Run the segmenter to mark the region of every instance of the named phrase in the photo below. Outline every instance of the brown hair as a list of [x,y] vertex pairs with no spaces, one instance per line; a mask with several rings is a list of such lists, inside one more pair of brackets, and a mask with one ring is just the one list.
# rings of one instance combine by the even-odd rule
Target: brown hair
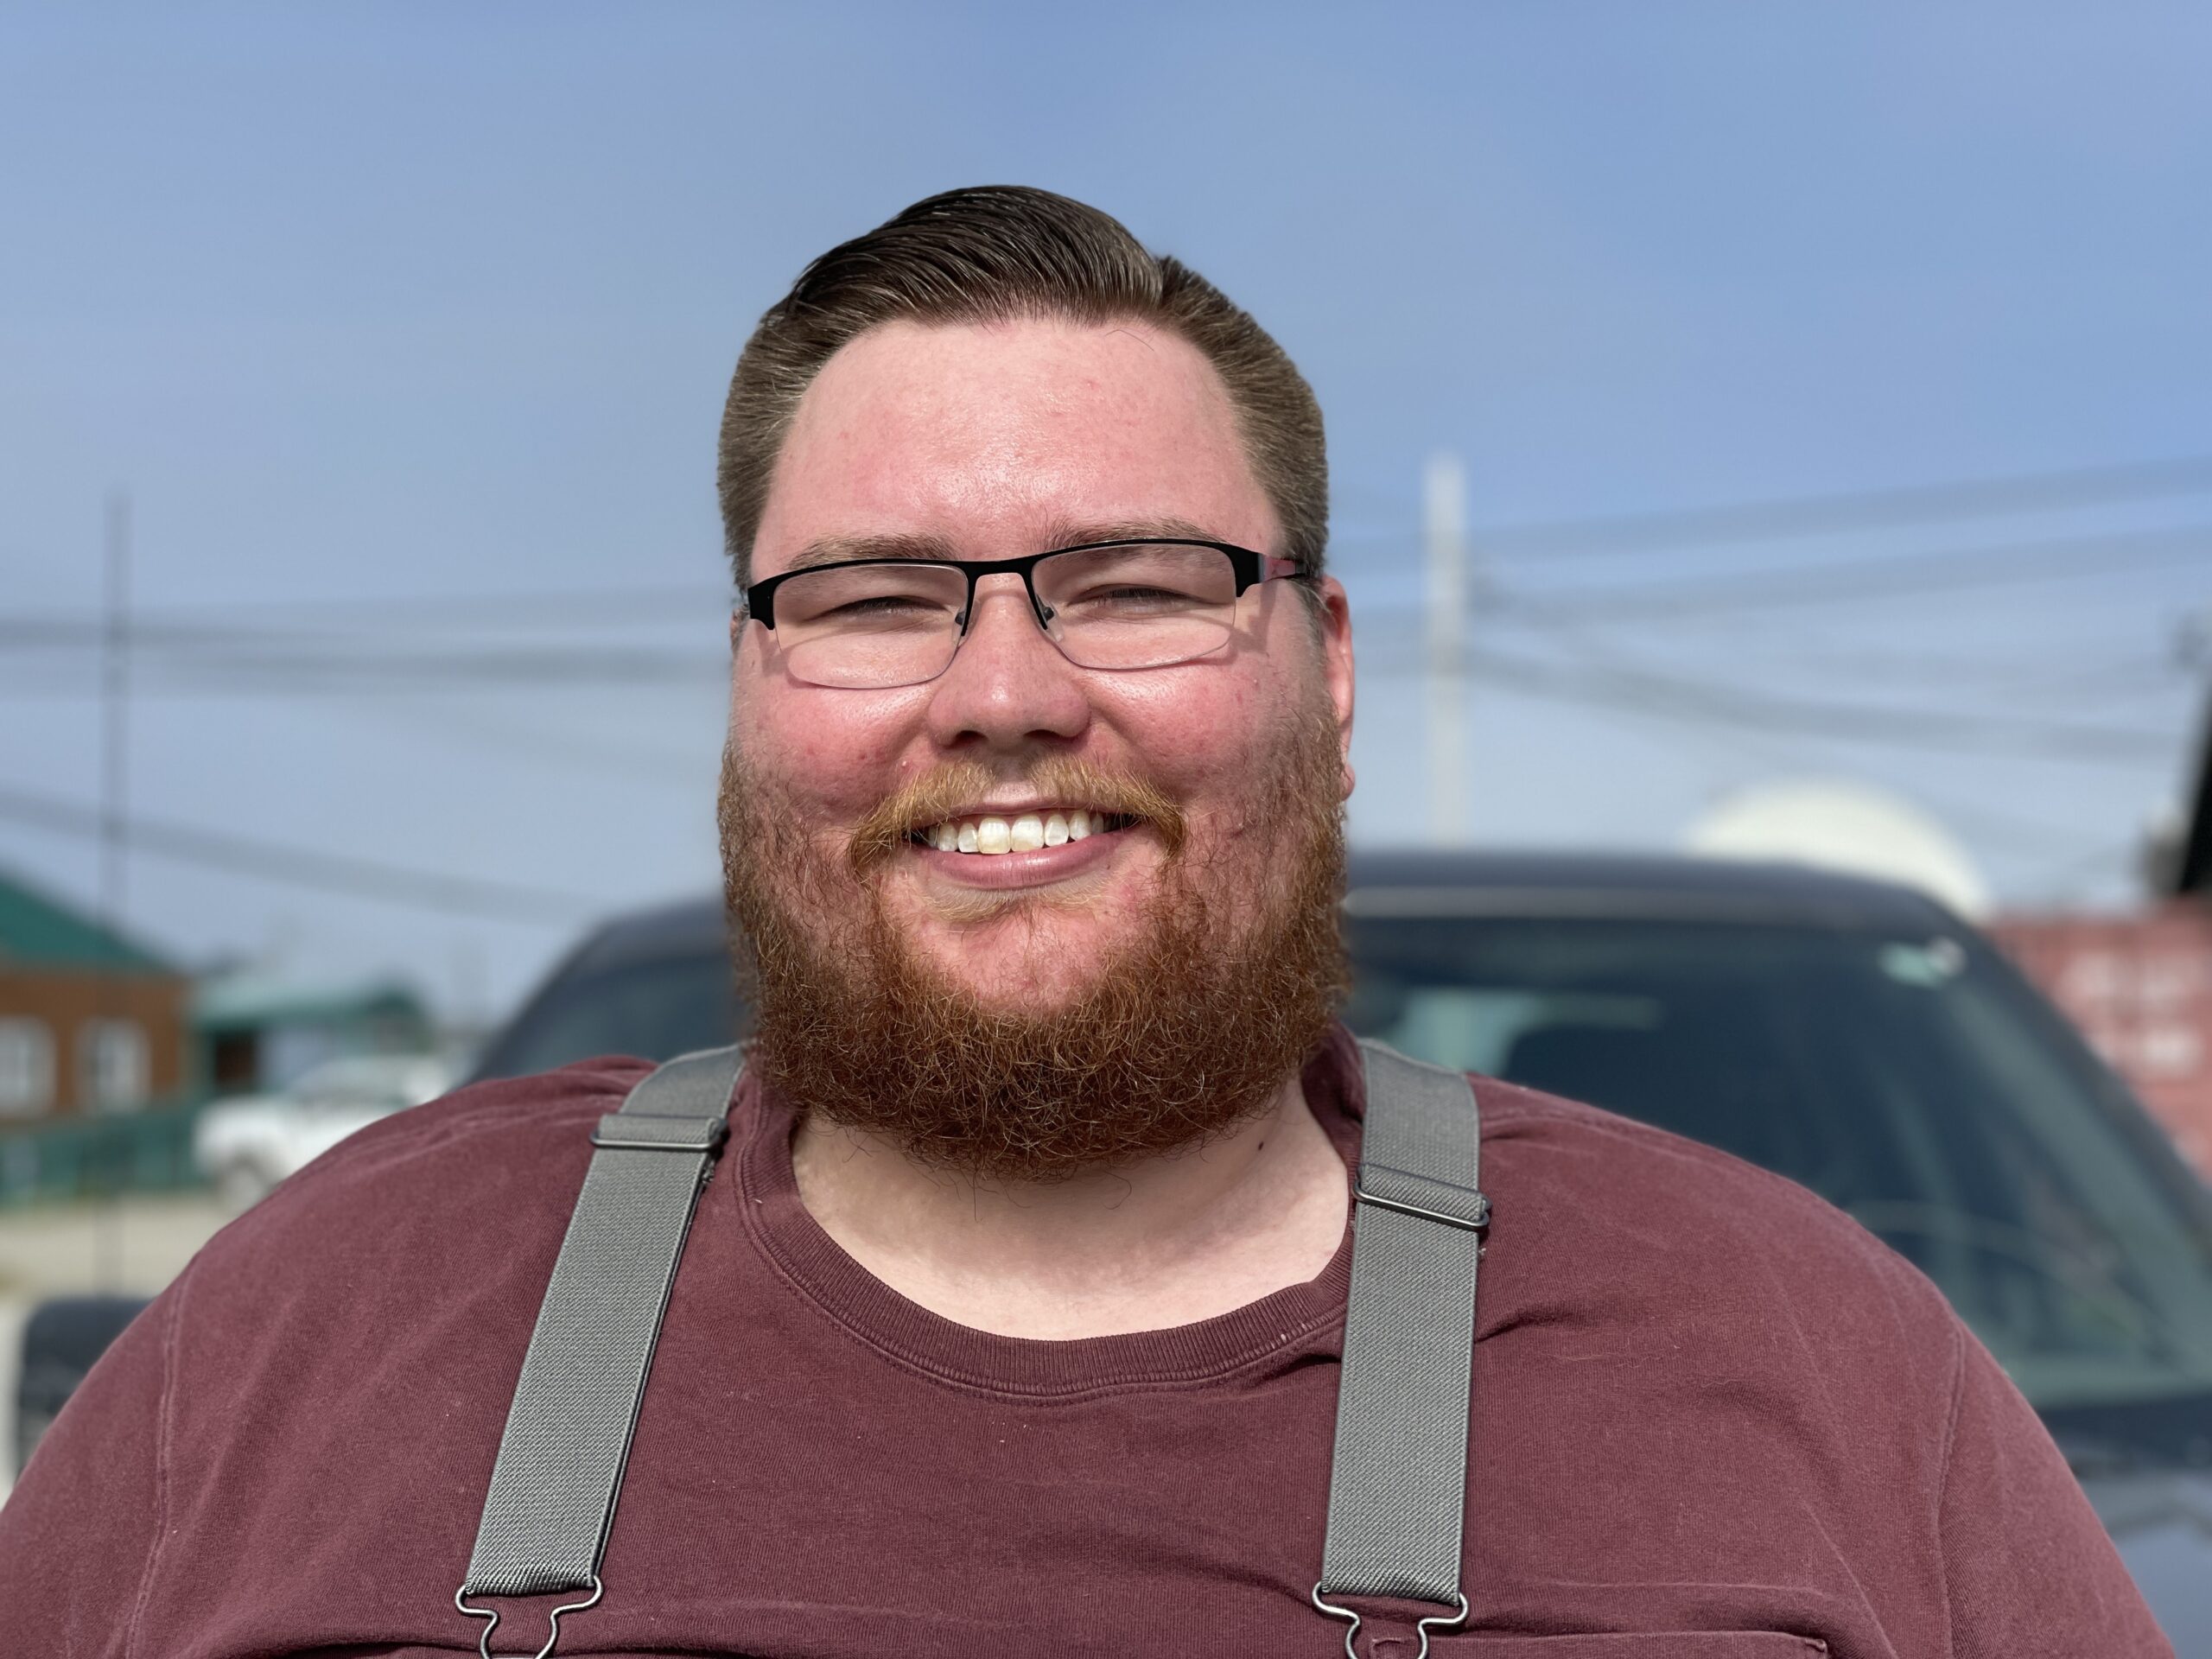
[[1309,386],[1275,340],[1205,278],[1173,258],[1150,254],[1117,219],[1074,200],[1030,187],[990,186],[952,191],[917,202],[877,228],[820,255],[762,319],[739,357],[719,435],[717,479],[727,549],[741,585],[750,579],[751,556],[776,460],[802,395],[830,356],[868,328],[899,319],[928,324],[993,321],[1026,316],[1149,322],[1185,339],[1213,365],[1236,410],[1254,472],[1283,526],[1287,556],[1309,579],[1322,569],[1327,529],[1326,461],[1321,415]]

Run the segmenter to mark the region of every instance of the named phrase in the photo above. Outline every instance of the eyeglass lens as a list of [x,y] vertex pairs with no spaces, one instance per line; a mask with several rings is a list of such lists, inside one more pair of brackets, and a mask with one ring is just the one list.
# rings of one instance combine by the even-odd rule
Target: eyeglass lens
[[[1056,554],[1037,563],[1031,580],[1046,617],[1046,632],[1069,660],[1086,669],[1133,669],[1165,666],[1205,656],[1227,642],[1234,626],[1236,576],[1229,556],[1214,548],[1182,543],[1107,546]],[[932,680],[950,665],[967,622],[968,577],[954,567],[906,561],[887,561],[797,573],[776,591],[774,632],[793,675],[807,683],[830,687],[883,689]]]

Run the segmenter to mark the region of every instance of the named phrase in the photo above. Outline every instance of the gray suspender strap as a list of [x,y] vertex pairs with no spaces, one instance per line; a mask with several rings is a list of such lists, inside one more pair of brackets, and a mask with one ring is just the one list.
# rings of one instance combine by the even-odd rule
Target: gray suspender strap
[[1471,1086],[1462,1074],[1412,1060],[1382,1045],[1363,1041],[1368,1093],[1356,1204],[1353,1251],[1322,1573],[1313,1596],[1318,1608],[1350,1621],[1345,1651],[1354,1656],[1360,1615],[1328,1597],[1400,1598],[1442,1605],[1451,1612],[1420,1621],[1421,1653],[1427,1654],[1429,1630],[1463,1623],[1468,1605],[1459,1586],[1478,1261],[1490,1208],[1478,1186],[1479,1120]]
[[553,1610],[553,1631],[536,1659],[544,1659],[557,1639],[559,1615],[595,1605],[601,1592],[598,1569],[662,1319],[700,1191],[727,1135],[726,1112],[743,1062],[734,1047],[689,1054],[663,1065],[633,1088],[618,1112],[601,1117],[592,1139],[595,1148],[542,1303],[503,1433],[467,1576],[454,1599],[461,1612],[487,1620],[478,1645],[486,1658],[499,1612],[467,1605],[467,1597],[515,1597],[588,1590],[588,1598]]
[[[1465,1077],[1363,1042],[1368,1096],[1322,1575],[1312,1595],[1320,1610],[1350,1621],[1345,1651],[1354,1656],[1360,1615],[1327,1597],[1406,1598],[1453,1609],[1419,1624],[1424,1656],[1430,1629],[1463,1622],[1468,1605],[1459,1586],[1477,1262],[1490,1207],[1478,1189],[1478,1116]],[[727,1134],[725,1111],[742,1067],[734,1048],[684,1056],[656,1070],[595,1130],[594,1155],[552,1273],[507,1419],[466,1579],[454,1600],[461,1611],[487,1621],[478,1646],[487,1659],[499,1612],[467,1605],[467,1599],[588,1590],[588,1598],[552,1610],[553,1630],[534,1659],[553,1651],[561,1615],[597,1604],[598,1569],[663,1314],[699,1192]]]

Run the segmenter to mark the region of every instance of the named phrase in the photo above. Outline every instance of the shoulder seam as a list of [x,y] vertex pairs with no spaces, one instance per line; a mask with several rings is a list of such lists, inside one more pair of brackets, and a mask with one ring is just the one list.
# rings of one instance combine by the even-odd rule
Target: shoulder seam
[[1936,1503],[1936,1561],[1944,1586],[1944,1604],[1946,1617],[1947,1651],[1956,1651],[1955,1611],[1948,1587],[1948,1561],[1944,1538],[1943,1515],[1948,1498],[1948,1484],[1959,1418],[1962,1407],[1966,1371],[1962,1325],[1955,1316],[1950,1320],[1950,1364],[1953,1373],[1950,1401],[1944,1429],[1943,1451]]
[[155,1469],[154,1535],[147,1551],[124,1642],[124,1659],[138,1651],[138,1640],[156,1574],[168,1537],[168,1516],[175,1392],[174,1385],[179,1325],[175,1309],[188,1294],[193,1267],[189,1264],[175,1282],[170,1295],[159,1300],[162,1325],[161,1336],[162,1369],[161,1393],[156,1414]]

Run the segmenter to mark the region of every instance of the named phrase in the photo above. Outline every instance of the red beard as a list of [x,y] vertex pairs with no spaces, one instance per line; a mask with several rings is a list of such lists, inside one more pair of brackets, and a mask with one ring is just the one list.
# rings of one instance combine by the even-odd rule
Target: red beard
[[[1180,810],[1150,786],[1056,758],[1033,770],[1031,779],[1045,798],[1084,801],[1136,819],[1168,855],[1142,930],[1085,993],[1046,1012],[988,1007],[917,957],[881,902],[878,874],[909,836],[976,796],[992,776],[949,766],[903,790],[855,829],[843,861],[825,857],[726,752],[719,804],[726,900],[757,1035],[756,1068],[800,1113],[886,1138],[919,1162],[995,1182],[1041,1182],[1197,1147],[1262,1109],[1323,1037],[1346,979],[1338,921],[1344,863],[1335,724],[1310,714],[1293,733],[1274,784],[1245,807],[1250,823],[1277,827],[1272,847],[1238,855],[1236,869],[1192,867]],[[1233,879],[1251,890],[1248,904],[1224,887]]]

